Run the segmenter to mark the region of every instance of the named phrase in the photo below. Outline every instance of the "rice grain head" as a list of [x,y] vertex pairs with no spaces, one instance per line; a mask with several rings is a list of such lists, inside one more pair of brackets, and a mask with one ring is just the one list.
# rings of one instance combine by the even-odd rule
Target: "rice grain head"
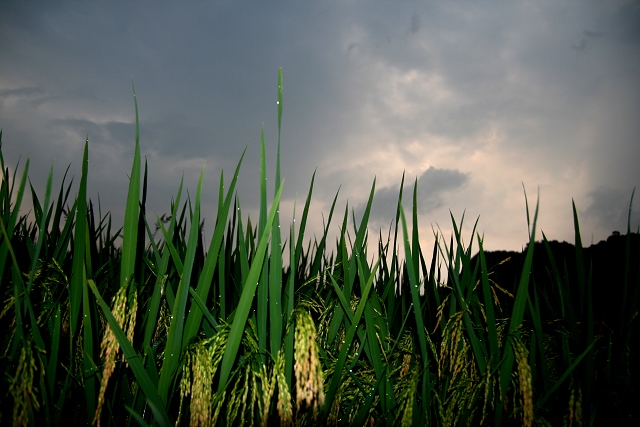
[[11,381],[10,390],[14,400],[13,415],[13,422],[14,426],[26,426],[33,422],[32,415],[40,409],[38,389],[35,384],[35,374],[37,369],[44,375],[44,367],[39,357],[37,364],[33,352],[30,341],[25,340],[24,345],[21,349],[16,371]]
[[[93,421],[98,427],[101,425],[100,418],[101,413],[104,403],[104,399],[109,380],[115,369],[115,363],[119,347],[115,335],[110,327],[107,324],[101,343],[101,357],[104,364],[97,406]],[[112,305],[112,313],[118,324],[122,329],[127,331],[128,336],[131,329],[131,336],[133,329],[129,324],[125,325],[126,320],[130,322],[131,317],[127,318],[127,298],[128,286],[121,286],[115,296]]]
[[580,387],[572,385],[571,390],[569,402],[568,413],[565,417],[565,421],[564,424],[570,426],[582,426],[582,395]]
[[290,390],[286,380],[285,371],[285,358],[283,349],[281,349],[278,354],[274,370],[277,380],[278,395],[277,408],[280,420],[280,425],[286,427],[293,425],[293,418],[292,399]]
[[213,395],[213,379],[221,362],[228,337],[229,327],[225,325],[220,331],[208,339],[196,343],[187,352],[187,360],[183,368],[183,375],[180,382],[180,413],[176,422],[176,426],[179,424],[183,399],[191,395],[190,411],[190,426],[209,425],[215,425],[226,395]]
[[533,393],[531,369],[528,362],[528,351],[520,339],[514,336],[513,343],[514,351],[516,360],[518,373],[519,391],[522,406],[523,416],[523,426],[528,427],[533,424],[534,416]]
[[325,400],[322,377],[322,368],[319,360],[316,328],[312,318],[308,311],[304,309],[298,309],[296,317],[295,340],[295,347],[294,352],[295,362],[294,369],[296,384],[296,407],[299,412],[304,401],[307,407],[312,408],[314,419],[316,418],[318,411],[324,404]]
[[207,342],[200,342],[195,347],[193,353],[191,353],[191,358],[193,381],[191,387],[190,426],[207,426],[211,425],[211,416],[213,399],[212,394],[212,383],[215,372],[214,366],[211,362],[212,357],[210,349]]
[[176,417],[175,427],[177,427],[180,425],[180,421],[182,417],[182,413],[184,405],[184,398],[190,395],[191,391],[191,364],[189,361],[189,355],[187,355],[187,362],[183,364],[182,372],[182,376],[180,380],[180,400],[178,414],[177,419]]
[[417,365],[414,365],[411,370],[406,372],[402,377],[404,379],[400,382],[405,384],[404,388],[400,391],[398,402],[401,406],[400,413],[402,413],[401,424],[402,427],[411,427],[413,420],[413,416],[414,396],[416,395],[418,386],[419,372]]
[[270,411],[270,404],[274,394],[277,381],[277,371],[275,365],[271,375],[268,375],[267,369],[266,365],[262,365],[260,371],[260,377],[263,389],[262,391],[261,424],[262,427],[267,427],[267,423]]

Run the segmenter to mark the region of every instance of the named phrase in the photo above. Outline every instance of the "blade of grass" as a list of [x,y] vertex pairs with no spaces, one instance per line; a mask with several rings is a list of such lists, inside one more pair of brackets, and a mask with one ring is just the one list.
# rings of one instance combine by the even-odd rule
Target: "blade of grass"
[[[347,357],[353,342],[356,333],[359,329],[359,322],[362,317],[375,276],[372,273],[364,285],[361,298],[359,302],[351,325],[348,329],[337,359],[333,375],[330,381],[329,388],[325,396],[325,402],[323,407],[319,416],[319,422],[325,422],[331,409],[339,385],[342,379],[343,374],[343,370],[345,366]],[[379,261],[375,265],[374,270],[378,267]],[[358,258],[357,263],[362,262]]]
[[249,270],[246,281],[243,287],[238,306],[235,312],[228,339],[224,352],[220,368],[220,379],[218,389],[218,393],[222,393],[226,387],[236,358],[251,306],[255,294],[267,249],[271,228],[278,208],[282,190],[282,184],[275,197],[263,232],[261,235],[253,262]]
[[[464,249],[461,233],[464,216],[460,223],[460,227],[458,227],[452,213],[451,216],[456,244],[455,266],[452,270],[451,275],[454,291],[454,296],[463,312],[462,316],[464,325],[481,375],[484,375],[486,368],[487,349],[483,346],[477,336],[475,326],[470,315],[470,307],[468,302],[475,287],[475,278],[476,274],[470,272],[470,253]],[[462,278],[459,278],[458,272],[461,265],[462,271]],[[472,232],[474,235],[477,224],[477,219]],[[468,292],[465,296],[465,290]]]
[[[27,159],[17,193],[13,205],[13,211],[10,207],[12,203],[12,197],[14,194],[15,176],[19,167],[14,168],[14,174],[13,179],[8,179],[8,170],[3,172],[3,187],[4,204],[7,208],[6,210],[7,216],[3,219],[7,237],[6,243],[13,236],[14,230],[19,213],[28,175],[29,165],[29,159]],[[4,271],[8,248],[4,245],[0,245],[0,273],[4,274]]]
[[0,247],[0,279],[4,274],[4,270],[7,256],[10,255],[13,263],[12,274],[19,276],[19,281],[14,280],[14,308],[16,315],[16,337],[13,341],[9,357],[13,360],[16,356],[18,350],[23,343],[25,337],[23,327],[23,312],[22,295],[25,289],[25,285],[20,274],[20,269],[15,254],[11,245],[11,238],[13,237],[15,224],[20,207],[27,179],[29,166],[29,159],[27,159],[18,191],[12,212],[10,207],[13,190],[13,184],[10,188],[10,182],[15,183],[15,175],[17,172],[17,167],[14,171],[14,176],[12,181],[8,181],[8,170],[3,172],[3,181],[2,186],[5,200],[4,201],[7,215],[6,218],[0,218],[2,227],[2,231],[4,238]]
[[[535,243],[535,236],[539,207],[539,196],[538,198],[535,210],[528,247],[523,265],[520,279],[509,324],[509,332],[507,336],[507,341],[504,346],[504,352],[500,370],[501,401],[504,401],[513,370],[513,364],[515,360],[515,356],[512,344],[511,346],[512,335],[515,334],[522,324],[528,296],[528,288],[533,259],[533,255]],[[502,416],[503,406],[498,404],[497,408],[495,421],[498,426],[502,421]]]
[[481,266],[481,274],[482,288],[485,306],[487,332],[489,344],[489,352],[491,365],[493,369],[499,360],[500,354],[493,301],[488,278],[488,272],[483,247],[483,239],[478,235],[478,240],[479,250],[478,254]]
[[0,216],[0,230],[4,239],[3,246],[12,260],[12,270],[11,270],[14,288],[13,296],[14,300],[15,322],[15,337],[13,340],[10,355],[10,359],[15,360],[17,353],[26,340],[24,328],[22,301],[22,296],[24,292],[25,285],[22,277],[20,273],[20,269],[5,226],[4,221]]
[[[73,337],[78,328],[78,319],[82,306],[86,316],[88,310],[83,301],[87,298],[86,291],[86,269],[85,271],[87,232],[87,200],[86,196],[87,190],[88,168],[88,138],[85,143],[82,165],[82,172],[79,190],[76,200],[75,219],[75,227],[73,245],[73,260],[69,291],[70,297],[70,303],[71,347],[73,343]],[[97,402],[97,384],[95,376],[91,374],[93,367],[94,353],[91,318],[83,315],[82,319],[83,331],[83,368],[86,374],[83,379],[85,391],[84,395],[86,404],[87,414],[90,420],[95,413]]]
[[189,290],[190,294],[197,306],[201,311],[204,316],[211,326],[215,328],[218,327],[218,323],[213,316],[209,310],[207,309],[206,304],[198,294],[196,290],[190,287]]
[[175,380],[175,374],[177,370],[179,361],[187,344],[183,342],[184,323],[186,316],[186,307],[188,300],[192,271],[199,235],[200,213],[200,204],[202,188],[204,177],[204,167],[203,165],[198,185],[196,196],[195,208],[191,220],[191,225],[182,274],[179,282],[175,300],[172,308],[171,319],[158,386],[158,392],[163,402],[168,404],[168,395],[170,386]]
[[135,90],[132,83],[136,121],[135,130],[135,142],[134,155],[125,210],[122,249],[122,255],[120,275],[120,286],[126,286],[133,276],[135,272],[137,247],[137,243],[140,199],[141,169],[139,139],[139,119],[137,101]]
[[[257,307],[255,314],[257,321],[258,343],[260,349],[267,350],[268,334],[268,322],[269,298],[268,255],[261,261],[265,264],[262,267],[257,290],[258,294]],[[260,159],[260,215],[257,236],[262,236],[264,230],[266,226],[267,216],[267,187],[265,143],[264,125],[261,132]],[[276,209],[274,223],[279,216]],[[263,363],[265,360],[263,355],[259,355]],[[249,242],[253,242],[252,238]]]
[[[593,317],[592,288],[592,282],[591,265],[588,277],[585,276],[586,270],[582,242],[581,240],[579,224],[575,202],[572,201],[575,236],[576,265],[580,292],[581,313],[583,320],[586,316],[586,340],[582,345],[588,345],[594,342]],[[595,375],[594,369],[594,352],[589,352],[586,357],[584,371],[584,392],[588,406],[591,399],[593,384],[593,379]]]
[[[226,196],[223,203],[219,204],[215,229],[205,261],[204,265],[199,277],[196,292],[202,301],[206,301],[209,294],[212,281],[219,258],[230,206],[239,174],[239,171],[246,151],[246,147],[236,168]],[[202,319],[203,312],[197,307],[193,307],[189,312],[185,326],[183,344],[183,348],[198,332]],[[223,175],[221,175],[219,193],[221,198],[224,193],[224,182]]]
[[[422,314],[419,290],[419,280],[417,276],[417,266],[413,266],[413,261],[412,250],[410,246],[405,216],[403,208],[401,206],[401,217],[406,266],[409,277],[410,291],[415,319],[416,331],[419,343],[422,366],[422,373],[423,377],[422,386],[421,399],[425,408],[429,408],[431,404],[432,383],[431,374],[429,370],[429,356],[427,350],[427,341],[425,335],[425,329]],[[418,208],[415,204],[413,210]]]
[[592,351],[595,342],[591,342],[587,347],[571,364],[549,390],[540,397],[537,402],[537,406],[542,407],[546,402],[560,386],[572,373],[577,367],[584,357]]
[[[280,226],[279,210],[277,209],[272,229],[269,276],[269,337],[271,354],[276,354],[281,349],[283,330],[282,285],[282,248]],[[282,80],[282,68],[280,68],[278,74],[278,135],[274,194],[278,192],[280,180],[280,157],[281,123],[283,107]]]

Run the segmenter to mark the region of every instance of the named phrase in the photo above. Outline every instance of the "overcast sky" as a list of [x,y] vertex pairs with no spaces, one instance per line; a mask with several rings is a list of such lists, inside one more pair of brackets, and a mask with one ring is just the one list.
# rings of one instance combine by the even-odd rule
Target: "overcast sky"
[[[360,212],[376,177],[372,231],[387,230],[393,219],[402,173],[406,173],[406,195],[417,178],[421,233],[426,245],[438,225],[447,236],[451,228],[450,213],[472,225],[476,218],[488,249],[521,249],[528,239],[523,183],[532,207],[540,193],[540,226],[549,239],[573,241],[572,197],[577,205],[584,243],[598,242],[617,230],[624,232],[632,189],[640,186],[640,4],[626,1],[177,1],[165,2],[0,1],[0,123],[5,161],[10,168],[30,157],[30,178],[43,198],[47,172],[54,161],[57,186],[69,164],[77,185],[85,138],[89,139],[89,195],[121,225],[134,144],[133,79],[139,107],[141,154],[149,162],[149,213],[167,213],[184,172],[185,185],[193,196],[201,168],[206,162],[203,216],[211,218],[215,209],[220,171],[230,177],[245,147],[249,147],[241,171],[238,193],[246,215],[258,207],[259,141],[263,124],[266,138],[269,193],[273,193],[277,135],[277,68],[283,67],[282,176],[286,181],[281,209],[283,224],[290,221],[295,201],[300,215],[313,173],[317,169],[309,232],[319,232],[338,188],[337,229],[346,204]],[[639,227],[639,209],[633,208],[632,227]],[[214,221],[208,220],[204,227],[210,236]]]

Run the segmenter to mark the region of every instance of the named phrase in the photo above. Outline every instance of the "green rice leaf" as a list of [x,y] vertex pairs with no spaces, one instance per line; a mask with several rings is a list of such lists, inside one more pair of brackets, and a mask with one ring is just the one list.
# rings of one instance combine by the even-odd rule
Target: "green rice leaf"
[[218,323],[213,316],[209,310],[207,309],[206,304],[202,298],[198,294],[196,290],[190,287],[189,290],[191,296],[199,309],[210,324],[214,328],[218,327]]
[[[512,344],[511,345],[512,336],[522,324],[528,296],[528,288],[533,259],[533,254],[535,243],[535,236],[539,206],[539,197],[538,197],[529,242],[523,265],[520,279],[509,324],[509,334],[507,337],[507,341],[504,345],[504,352],[500,370],[500,381],[502,394],[501,399],[504,400],[512,374],[513,364],[515,357]],[[502,407],[498,405],[498,410],[497,419],[500,420],[502,415]]]
[[[257,307],[255,314],[257,325],[258,345],[260,349],[267,350],[268,330],[268,315],[269,299],[268,256],[263,259],[263,266],[259,277]],[[260,147],[261,151],[260,160],[260,213],[258,229],[258,236],[262,236],[264,230],[266,226],[267,216],[267,187],[265,143],[264,126],[261,133],[261,143]],[[274,223],[279,216],[277,209],[274,218]],[[250,245],[255,239],[247,239]],[[260,357],[264,363],[264,358],[261,354]]]
[[[271,354],[277,354],[281,347],[283,331],[282,284],[282,269],[283,265],[282,258],[282,246],[280,228],[279,210],[277,210],[273,223],[271,241],[269,277],[269,337]],[[282,70],[280,67],[278,75],[278,138],[275,177],[275,184],[274,193],[278,193],[280,180],[280,146],[281,132],[282,106]]]
[[74,237],[72,272],[70,282],[70,315],[71,335],[75,335],[79,317],[85,277],[84,267],[85,259],[86,231],[87,227],[86,218],[87,214],[86,193],[86,189],[88,174],[88,138],[85,143],[82,165],[82,174],[76,202],[75,217],[76,217]]
[[261,235],[253,262],[247,276],[246,282],[243,285],[242,293],[232,322],[226,347],[223,356],[220,368],[220,380],[218,389],[218,393],[222,393],[226,387],[235,361],[238,354],[239,347],[255,294],[266,253],[272,225],[278,208],[282,190],[282,184],[275,197],[264,229]]
[[140,200],[141,170],[139,140],[139,121],[137,99],[132,83],[136,119],[135,132],[135,142],[134,155],[125,210],[122,250],[122,256],[120,276],[120,287],[126,286],[133,276],[135,272],[137,247],[138,227]]
[[[417,274],[417,268],[413,264],[412,248],[410,247],[405,216],[403,208],[401,206],[401,217],[405,255],[409,279],[410,291],[416,327],[416,334],[418,337],[422,364],[423,380],[423,386],[421,396],[422,400],[426,406],[430,405],[431,400],[432,386],[431,374],[428,368],[429,362],[429,356],[427,350],[427,340],[425,334],[425,328],[422,314],[419,291],[420,286]],[[413,210],[418,208],[414,205]]]
[[571,364],[549,390],[540,397],[537,402],[536,402],[538,406],[543,406],[544,404],[568,377],[573,373],[584,357],[591,352],[595,343],[593,340],[587,347]]
[[[375,275],[371,274],[365,283],[359,303],[353,318],[353,322],[347,331],[338,356],[333,374],[330,381],[329,388],[325,396],[325,403],[319,416],[320,421],[325,421],[328,415],[336,395],[337,390],[343,376],[343,370],[345,366],[347,357],[351,347],[356,333],[359,329],[359,322],[363,315],[368,298],[369,293],[372,287]],[[379,262],[378,260],[373,270],[377,269]],[[355,262],[360,263],[360,258]]]
[[[145,326],[145,332],[143,342],[143,348],[148,347],[151,343],[152,338],[157,326],[156,321],[158,316],[164,285],[165,287],[165,275],[168,269],[170,253],[168,250],[164,250],[158,266],[157,275],[148,311]],[[163,229],[163,236],[168,236],[173,235],[176,224],[176,215],[178,206],[180,202],[183,183],[182,178],[177,193],[172,209],[168,232]],[[165,243],[171,243],[171,240],[165,238]],[[160,227],[164,229],[162,221],[159,221]],[[153,243],[153,237],[151,234],[150,239]]]
[[184,265],[172,311],[172,316],[169,328],[163,362],[160,374],[160,379],[158,385],[158,392],[163,402],[168,403],[168,393],[171,382],[174,380],[174,376],[186,345],[183,341],[184,324],[186,316],[186,307],[188,300],[191,277],[196,248],[198,244],[200,220],[200,204],[203,180],[204,180],[204,167],[203,165],[197,189],[195,209],[192,216],[191,222],[191,226]]
[[[236,168],[227,193],[223,203],[219,204],[215,229],[206,258],[205,257],[204,265],[199,277],[196,292],[202,301],[206,301],[209,294],[212,281],[219,258],[229,211],[240,169],[246,151],[246,147]],[[183,343],[183,347],[197,334],[202,320],[202,316],[205,312],[200,310],[199,305],[191,309],[188,315],[185,325],[185,329]],[[219,193],[221,198],[224,193],[224,182],[223,175],[221,175]]]
[[489,345],[489,354],[492,367],[495,367],[499,360],[500,354],[498,339],[497,335],[496,320],[492,295],[488,278],[488,272],[483,247],[483,239],[478,235],[478,240],[479,250],[478,254],[481,267],[481,275],[482,289],[484,301],[484,305],[486,316],[487,333]]

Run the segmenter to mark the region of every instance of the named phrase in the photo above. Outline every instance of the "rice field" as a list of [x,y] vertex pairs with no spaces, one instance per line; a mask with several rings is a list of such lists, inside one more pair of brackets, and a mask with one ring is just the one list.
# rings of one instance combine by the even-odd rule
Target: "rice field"
[[[104,426],[361,425],[623,425],[638,421],[639,300],[640,277],[636,243],[628,221],[617,317],[606,323],[595,322],[592,288],[608,284],[592,282],[591,266],[584,262],[578,217],[574,208],[576,278],[567,274],[567,260],[551,258],[545,277],[531,276],[536,241],[549,242],[536,229],[539,206],[526,210],[531,240],[516,284],[496,283],[484,256],[481,233],[461,236],[463,221],[452,218],[453,236],[436,235],[435,247],[422,248],[418,231],[419,211],[404,212],[401,187],[394,229],[388,236],[368,234],[367,224],[375,189],[374,181],[363,217],[357,222],[347,208],[341,213],[335,198],[326,220],[324,234],[312,241],[304,234],[315,182],[312,178],[299,222],[280,228],[279,204],[282,190],[279,159],[275,171],[276,188],[266,189],[265,144],[262,136],[260,171],[260,209],[257,225],[244,218],[235,188],[244,153],[229,180],[221,174],[214,233],[206,247],[201,224],[202,172],[193,200],[184,196],[182,181],[171,201],[170,217],[152,219],[146,214],[147,172],[141,163],[137,105],[135,147],[123,227],[118,228],[87,199],[89,149],[85,146],[77,195],[66,181],[54,192],[52,167],[43,198],[29,185],[29,160],[11,175],[0,150],[2,178],[0,189],[0,359],[0,424],[24,426],[92,425]],[[282,113],[282,72],[278,82],[278,132]],[[341,233],[336,239],[328,237],[331,222],[339,222]],[[32,215],[20,211],[24,198],[32,198]],[[542,295],[541,282],[552,283]]]

